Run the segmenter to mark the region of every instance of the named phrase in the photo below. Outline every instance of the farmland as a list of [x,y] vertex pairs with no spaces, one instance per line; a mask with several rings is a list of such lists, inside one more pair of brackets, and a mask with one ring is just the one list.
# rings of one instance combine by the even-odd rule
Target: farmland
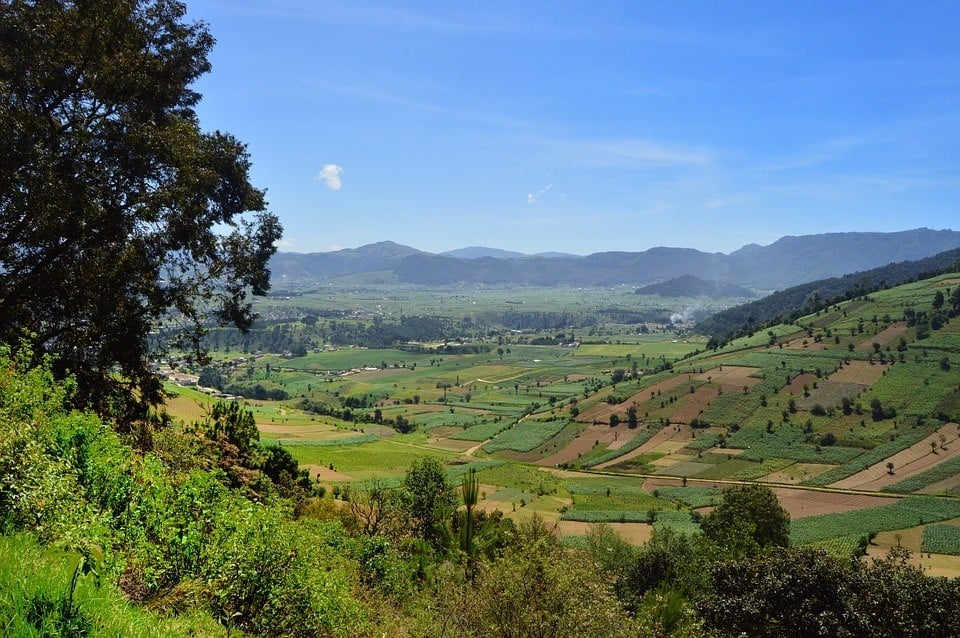
[[[332,488],[340,481],[396,480],[415,459],[426,454],[442,459],[454,477],[467,465],[488,460],[500,465],[478,467],[478,479],[488,487],[482,504],[517,519],[535,512],[562,530],[580,530],[573,522],[614,522],[644,538],[669,519],[655,512],[685,512],[713,504],[718,488],[733,481],[771,482],[795,519],[794,542],[849,549],[859,534],[944,519],[929,508],[960,489],[956,420],[960,417],[960,324],[947,320],[928,327],[934,291],[944,289],[947,276],[870,294],[710,349],[691,326],[664,321],[604,322],[613,311],[651,317],[663,309],[662,300],[639,299],[625,291],[472,290],[444,293],[420,290],[346,292],[342,297],[318,293],[262,302],[269,332],[294,336],[310,346],[300,356],[254,349],[221,334],[212,368],[195,371],[239,391],[258,385],[285,394],[281,400],[242,400],[253,409],[263,438],[286,446],[303,466],[326,469],[317,478]],[[339,342],[348,323],[352,336],[367,338],[378,325],[422,314],[448,332],[442,337],[401,342],[385,348]],[[179,389],[170,411],[188,418],[201,419],[210,400],[200,393]],[[687,481],[687,494],[681,486],[644,489],[650,479]],[[930,494],[930,501],[890,501],[880,495]],[[671,515],[672,527],[696,529],[688,517]],[[877,493],[877,498],[844,498],[843,489]],[[598,470],[597,488],[585,492],[585,477]],[[529,328],[506,328],[506,320]],[[807,491],[829,485],[830,493]],[[301,317],[314,312],[308,326]]]

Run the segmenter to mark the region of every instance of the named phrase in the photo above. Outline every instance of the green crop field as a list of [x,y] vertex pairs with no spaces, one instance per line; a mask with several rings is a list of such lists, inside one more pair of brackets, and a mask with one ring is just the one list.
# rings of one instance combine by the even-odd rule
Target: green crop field
[[821,515],[797,519],[791,523],[791,542],[798,544],[805,544],[836,537],[902,529],[942,521],[960,516],[960,501],[922,496],[905,497],[894,504],[842,513]]
[[960,527],[953,525],[934,524],[926,526],[923,531],[922,537],[921,552],[928,553],[954,555],[960,555]]

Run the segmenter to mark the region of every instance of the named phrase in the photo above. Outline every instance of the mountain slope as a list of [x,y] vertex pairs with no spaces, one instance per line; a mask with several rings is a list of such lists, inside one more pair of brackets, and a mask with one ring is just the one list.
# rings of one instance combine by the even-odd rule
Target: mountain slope
[[658,247],[639,252],[604,252],[583,256],[509,256],[518,254],[486,248],[467,248],[438,255],[390,242],[385,242],[335,252],[306,254],[277,253],[269,264],[276,281],[283,281],[283,288],[295,282],[306,285],[349,274],[391,271],[401,283],[440,286],[462,283],[476,284],[565,285],[587,286],[636,285],[690,275],[708,281],[723,281],[760,290],[777,290],[807,282],[875,268],[894,262],[920,259],[960,246],[960,231],[919,229],[894,233],[835,233],[782,238],[768,246],[748,245],[730,254],[710,253],[688,248]]
[[752,302],[723,311],[701,322],[696,329],[702,334],[711,336],[721,343],[736,335],[745,333],[776,322],[816,311],[840,300],[866,294],[881,289],[902,284],[916,279],[960,269],[960,247],[920,260],[899,262],[866,271],[849,274],[842,277],[824,279],[799,285]]

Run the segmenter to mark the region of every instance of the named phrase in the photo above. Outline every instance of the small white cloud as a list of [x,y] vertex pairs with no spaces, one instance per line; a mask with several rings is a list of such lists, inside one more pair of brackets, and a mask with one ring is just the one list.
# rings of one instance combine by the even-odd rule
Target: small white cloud
[[544,195],[553,188],[553,183],[549,183],[534,194],[528,194],[527,199],[528,204],[535,204],[538,200],[538,199]]
[[342,186],[340,176],[344,170],[341,167],[335,164],[329,163],[323,166],[316,179],[323,181],[329,190],[340,190]]

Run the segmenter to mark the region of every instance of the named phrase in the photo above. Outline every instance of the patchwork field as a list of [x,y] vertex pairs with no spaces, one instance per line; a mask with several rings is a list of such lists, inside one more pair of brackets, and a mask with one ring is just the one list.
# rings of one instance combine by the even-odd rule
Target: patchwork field
[[[582,536],[593,522],[608,522],[632,542],[644,543],[659,525],[696,531],[690,511],[708,511],[725,485],[758,480],[770,484],[794,521],[812,520],[812,528],[798,522],[798,537],[838,553],[855,550],[861,530],[880,531],[870,553],[889,547],[889,537],[941,519],[935,504],[954,500],[905,501],[918,493],[949,495],[960,493],[960,324],[953,320],[918,336],[917,313],[929,320],[933,296],[957,276],[887,290],[833,306],[790,323],[765,328],[712,350],[705,341],[664,325],[657,334],[640,334],[636,325],[593,325],[570,332],[515,330],[485,341],[421,343],[382,349],[341,348],[288,360],[269,354],[237,367],[232,376],[288,392],[287,401],[243,401],[253,411],[263,439],[283,443],[315,479],[329,486],[378,480],[397,482],[414,458],[427,453],[444,461],[455,483],[468,466],[479,470],[484,493],[479,507],[519,519],[534,513],[551,522],[560,535]],[[185,422],[204,420],[213,399],[196,391],[178,388],[169,410]],[[519,293],[491,292],[506,311],[519,309]],[[950,544],[951,531],[933,528],[929,543]],[[475,298],[465,295],[453,305],[465,313]],[[552,304],[537,290],[539,311],[548,312]],[[625,421],[632,408],[640,426],[630,430]],[[425,294],[436,311],[445,305]],[[933,556],[947,572],[951,561]]]

